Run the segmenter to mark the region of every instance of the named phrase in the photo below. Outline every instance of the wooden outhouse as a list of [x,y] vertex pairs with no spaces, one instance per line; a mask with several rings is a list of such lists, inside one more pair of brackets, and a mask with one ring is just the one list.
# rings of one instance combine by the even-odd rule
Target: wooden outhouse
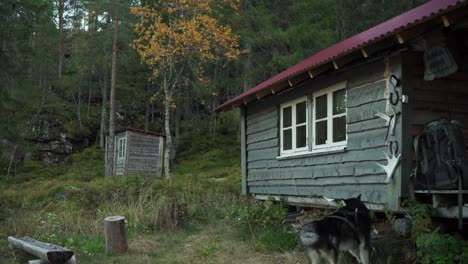
[[[431,190],[416,187],[413,191],[411,176],[415,166],[413,140],[426,123],[441,117],[459,120],[468,129],[468,1],[454,0],[433,0],[319,52],[217,107],[217,110],[227,111],[239,106],[241,115],[241,137],[242,183],[243,193],[253,195],[262,201],[269,198],[282,199],[291,204],[310,206],[331,206],[330,199],[355,197],[359,194],[369,207],[376,210],[388,209],[394,211],[402,211],[402,201],[411,196],[429,202],[438,200],[442,195],[457,201],[458,190]],[[440,214],[448,217],[457,215],[458,208],[440,207]],[[461,193],[468,193],[465,184]],[[466,218],[468,211],[466,206],[463,211]]]
[[[114,140],[114,146],[113,157],[114,163],[112,175],[122,176],[123,175],[136,175],[153,176],[158,177],[162,176],[164,135],[150,132],[145,132],[135,129],[125,128],[116,133]],[[112,154],[109,153],[109,135],[106,138],[106,144],[105,157]],[[110,166],[107,161],[105,158],[105,161],[106,172],[109,172],[108,166]]]

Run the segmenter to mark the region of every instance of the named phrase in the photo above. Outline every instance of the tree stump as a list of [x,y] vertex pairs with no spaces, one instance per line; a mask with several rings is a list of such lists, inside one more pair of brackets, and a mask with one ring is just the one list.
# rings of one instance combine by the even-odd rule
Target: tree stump
[[106,254],[121,254],[126,252],[128,248],[126,231],[125,224],[125,218],[122,216],[109,216],[104,219],[104,226],[106,249]]

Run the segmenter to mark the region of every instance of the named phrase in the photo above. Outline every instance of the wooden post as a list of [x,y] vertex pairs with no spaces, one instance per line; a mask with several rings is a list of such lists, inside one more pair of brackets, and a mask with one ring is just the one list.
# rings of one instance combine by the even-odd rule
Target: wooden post
[[106,254],[118,254],[125,253],[128,248],[126,231],[125,224],[125,218],[122,216],[109,216],[104,219],[104,226],[106,249]]
[[67,263],[74,256],[74,252],[68,249],[48,243],[38,241],[28,237],[18,238],[13,237],[9,236],[8,240],[11,247],[14,248],[20,249],[28,253],[40,258],[48,263],[53,264],[62,264]]

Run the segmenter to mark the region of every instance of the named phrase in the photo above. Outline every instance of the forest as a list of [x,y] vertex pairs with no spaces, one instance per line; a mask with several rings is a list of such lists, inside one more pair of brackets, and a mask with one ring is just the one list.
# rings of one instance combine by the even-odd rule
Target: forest
[[[257,208],[251,199],[240,194],[239,112],[233,111],[220,113],[212,110],[218,105],[321,50],[427,1],[421,0],[214,0],[205,1],[184,0],[2,0],[0,4],[0,201],[0,263],[24,263],[29,256],[14,255],[8,248],[6,239],[9,235],[30,237],[71,248],[82,263],[295,263],[307,261],[289,228],[282,225],[286,209],[268,202]],[[106,135],[113,137],[119,128],[130,128],[161,133],[166,135],[164,178],[151,179],[135,175],[124,177],[104,177],[104,149]],[[121,256],[106,256],[102,234],[102,218],[120,213],[127,217],[130,254]],[[397,256],[391,246],[402,242],[390,239],[378,254],[389,257],[384,263],[412,263],[415,259],[424,257],[424,252],[418,255],[405,239],[401,254]],[[427,225],[427,218],[420,220]]]

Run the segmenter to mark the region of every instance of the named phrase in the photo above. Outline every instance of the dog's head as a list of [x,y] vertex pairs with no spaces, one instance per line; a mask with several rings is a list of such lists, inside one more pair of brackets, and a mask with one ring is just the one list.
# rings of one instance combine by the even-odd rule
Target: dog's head
[[369,210],[367,208],[361,200],[361,195],[358,195],[358,196],[354,198],[344,199],[345,207],[353,210],[357,209],[360,210],[365,211]]

